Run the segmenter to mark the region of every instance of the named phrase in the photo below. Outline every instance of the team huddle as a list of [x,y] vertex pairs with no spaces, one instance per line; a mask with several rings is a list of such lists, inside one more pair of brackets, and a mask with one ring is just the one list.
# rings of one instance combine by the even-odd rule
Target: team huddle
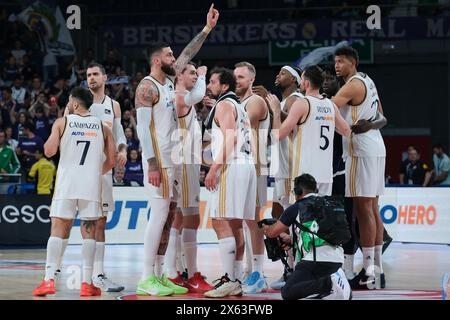
[[[352,287],[368,288],[384,277],[381,260],[381,248],[383,244],[383,227],[378,211],[378,197],[384,190],[385,147],[379,129],[373,124],[382,111],[375,84],[367,75],[356,71],[358,60],[357,52],[351,47],[339,48],[335,55],[336,75],[344,80],[342,87],[331,95],[324,93],[324,71],[318,66],[308,66],[304,70],[291,66],[282,66],[274,82],[281,92],[282,100],[262,87],[254,87],[257,69],[249,62],[236,63],[234,70],[218,67],[211,70],[206,84],[207,68],[190,62],[216,24],[220,13],[211,5],[204,29],[191,41],[176,60],[168,43],[155,45],[150,52],[150,74],[139,83],[135,97],[137,121],[136,131],[141,145],[145,192],[150,201],[151,211],[144,238],[144,263],[142,276],[137,285],[136,295],[166,296],[191,292],[214,298],[260,293],[268,288],[263,269],[265,255],[264,238],[268,231],[258,227],[260,209],[266,204],[268,177],[274,177],[273,216],[277,218],[301,196],[305,198],[310,195],[329,196],[333,191],[333,149],[336,131],[342,137],[343,159],[345,163],[345,197],[352,198],[359,225],[359,242],[363,255],[363,270],[350,281]],[[105,94],[106,71],[100,64],[92,63],[87,70],[88,89],[77,87],[72,90],[64,117],[56,121],[45,145],[45,154],[49,157],[61,152],[51,209],[52,227],[47,247],[45,278],[32,294],[39,296],[53,294],[74,219],[77,213],[81,222],[83,268],[80,296],[99,296],[101,291],[120,292],[124,287],[111,281],[104,273],[105,228],[108,212],[113,211],[112,169],[116,163],[122,167],[126,161],[126,141],[120,121],[120,105]],[[213,285],[207,282],[197,266],[197,230],[199,226],[200,168],[202,164],[209,167],[204,186],[209,190],[208,213],[217,237],[222,267],[221,276]],[[338,269],[326,284],[330,295],[341,287],[349,285],[347,279],[353,272],[353,261],[349,264],[341,246],[333,247],[333,257],[323,254],[313,257],[319,261],[336,263]],[[314,189],[298,194],[294,180],[306,174],[312,177]],[[198,120],[195,105],[201,102],[209,108],[209,116],[202,122]],[[287,283],[285,275],[270,285],[279,290]],[[291,248],[288,261],[292,269],[299,260]],[[348,293],[336,297],[348,299]]]

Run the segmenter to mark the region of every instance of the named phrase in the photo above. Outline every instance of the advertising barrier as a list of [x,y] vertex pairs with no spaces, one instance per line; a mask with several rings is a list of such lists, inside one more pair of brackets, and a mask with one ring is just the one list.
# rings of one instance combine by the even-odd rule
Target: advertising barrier
[[[450,188],[386,188],[386,192],[380,199],[380,213],[386,228],[395,241],[407,242],[438,243],[450,244]],[[150,204],[144,188],[116,187],[114,191],[115,203],[115,211],[108,216],[106,235],[107,242],[120,244],[131,243],[142,243],[147,220],[151,214]],[[197,239],[201,243],[212,243],[217,242],[217,238],[211,226],[207,201],[209,192],[205,188],[201,188],[200,201],[200,226]],[[273,188],[268,188],[268,201],[265,207],[260,211],[260,218],[271,216],[271,212]],[[81,243],[81,238],[79,230],[79,221],[76,221],[69,243]]]

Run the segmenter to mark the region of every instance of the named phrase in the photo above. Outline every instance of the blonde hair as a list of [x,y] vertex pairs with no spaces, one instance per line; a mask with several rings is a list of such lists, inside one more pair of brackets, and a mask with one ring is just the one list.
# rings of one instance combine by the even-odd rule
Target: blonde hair
[[256,70],[253,64],[252,64],[248,62],[244,61],[242,62],[236,63],[234,67],[236,68],[241,67],[247,67],[248,70],[255,76],[256,76]]

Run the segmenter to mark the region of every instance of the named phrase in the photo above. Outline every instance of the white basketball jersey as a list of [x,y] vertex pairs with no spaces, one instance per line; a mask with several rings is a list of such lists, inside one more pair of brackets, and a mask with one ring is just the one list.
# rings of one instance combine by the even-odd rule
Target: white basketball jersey
[[78,199],[101,202],[102,172],[102,168],[104,160],[104,137],[101,120],[92,116],[81,116],[72,114],[65,117],[65,128],[60,141],[60,158],[55,185],[54,199]]
[[[386,151],[383,139],[379,130],[373,129],[361,134],[353,134],[349,137],[343,137],[343,156],[369,157],[375,157],[386,156]],[[354,125],[359,119],[370,120],[375,118],[378,108],[379,98],[375,84],[365,73],[358,73],[351,77],[347,82],[357,79],[361,80],[364,84],[366,89],[366,95],[364,101],[358,106],[346,105],[340,109],[342,115],[349,125]]]
[[189,111],[185,116],[178,118],[181,138],[182,148],[182,164],[201,164],[202,156],[201,152],[202,148],[202,132],[195,108],[196,107],[192,106]]
[[[268,165],[269,161],[267,153],[268,151],[268,137],[270,125],[270,118],[268,110],[266,116],[263,120],[260,120],[256,129],[256,139],[255,143],[256,147],[256,155],[254,155],[254,159],[256,164],[256,172],[257,176],[268,175]],[[247,111],[246,107],[251,97],[255,95],[253,94],[242,100],[241,104],[245,111]]]
[[333,143],[335,127],[335,111],[334,106],[331,100],[326,98],[319,98],[312,96],[305,97],[309,104],[309,113],[305,121],[301,124],[295,127],[293,134],[293,153],[291,166],[293,170],[292,173],[292,179],[304,173],[312,175],[318,183],[332,183],[333,179],[333,171],[332,167],[333,159]]
[[[247,114],[241,104],[229,98],[222,100],[230,102],[234,105],[236,112],[236,135],[237,141],[234,148],[233,157],[229,157],[227,160],[227,164],[236,163],[242,164],[243,163],[253,163],[253,159],[251,151],[251,125]],[[220,162],[223,160],[218,158],[219,154],[223,149],[224,145],[224,137],[220,128],[214,119],[212,126],[211,133],[211,144],[212,156],[215,163]]]
[[112,129],[114,124],[114,117],[115,117],[113,105],[113,100],[108,96],[106,95],[101,103],[93,103],[90,108],[90,114],[95,117],[99,118],[103,123],[107,125]]
[[[159,92],[159,99],[156,104],[152,107],[152,117],[149,131],[151,137],[155,155],[160,168],[174,167],[174,162],[171,156],[172,151],[176,146],[179,141],[178,132],[176,131],[178,124],[176,110],[174,102],[175,95],[174,84],[167,76],[165,85],[162,84],[151,76],[146,76],[143,81],[153,81]],[[150,155],[143,154],[143,159],[148,159]]]
[[[293,143],[292,138],[293,134],[291,133],[289,136],[283,139],[278,142],[278,154],[271,154],[271,161],[270,170],[271,174],[274,178],[285,179],[290,179],[292,176],[292,169],[291,165],[293,152],[292,154]],[[303,94],[298,92],[294,92],[281,101],[281,110],[286,112],[286,108],[285,105],[288,98],[292,96],[303,98]],[[276,150],[274,147],[272,150]]]

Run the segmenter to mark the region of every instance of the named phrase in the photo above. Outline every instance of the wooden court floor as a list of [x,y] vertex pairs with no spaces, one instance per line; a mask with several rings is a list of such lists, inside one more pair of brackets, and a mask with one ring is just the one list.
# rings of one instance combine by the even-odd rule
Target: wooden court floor
[[[385,273],[387,281],[387,288],[383,290],[367,291],[354,291],[354,299],[371,299],[375,300],[392,299],[442,299],[442,278],[445,273],[450,271],[450,246],[444,245],[416,244],[404,244],[393,242],[383,256]],[[62,277],[57,283],[57,294],[43,298],[36,298],[32,296],[31,291],[40,281],[44,275],[45,255],[45,249],[0,249],[0,300],[29,299],[80,299],[77,286],[81,269],[81,245],[69,245],[64,256]],[[112,280],[125,286],[125,290],[120,293],[109,294],[105,293],[100,297],[81,299],[106,299],[110,300],[121,299],[125,300],[142,299],[205,299],[200,295],[174,296],[166,298],[138,297],[134,294],[143,266],[143,245],[107,245],[105,253],[105,269],[108,275]],[[199,268],[210,282],[220,276],[221,270],[220,258],[216,244],[204,244],[199,246],[198,256]],[[265,263],[265,273],[269,283],[281,275],[282,267],[280,262],[274,263],[267,259]],[[280,293],[270,289],[269,292],[233,299],[249,299],[254,300],[281,299]],[[355,271],[359,271],[361,267],[361,254],[357,253]]]

